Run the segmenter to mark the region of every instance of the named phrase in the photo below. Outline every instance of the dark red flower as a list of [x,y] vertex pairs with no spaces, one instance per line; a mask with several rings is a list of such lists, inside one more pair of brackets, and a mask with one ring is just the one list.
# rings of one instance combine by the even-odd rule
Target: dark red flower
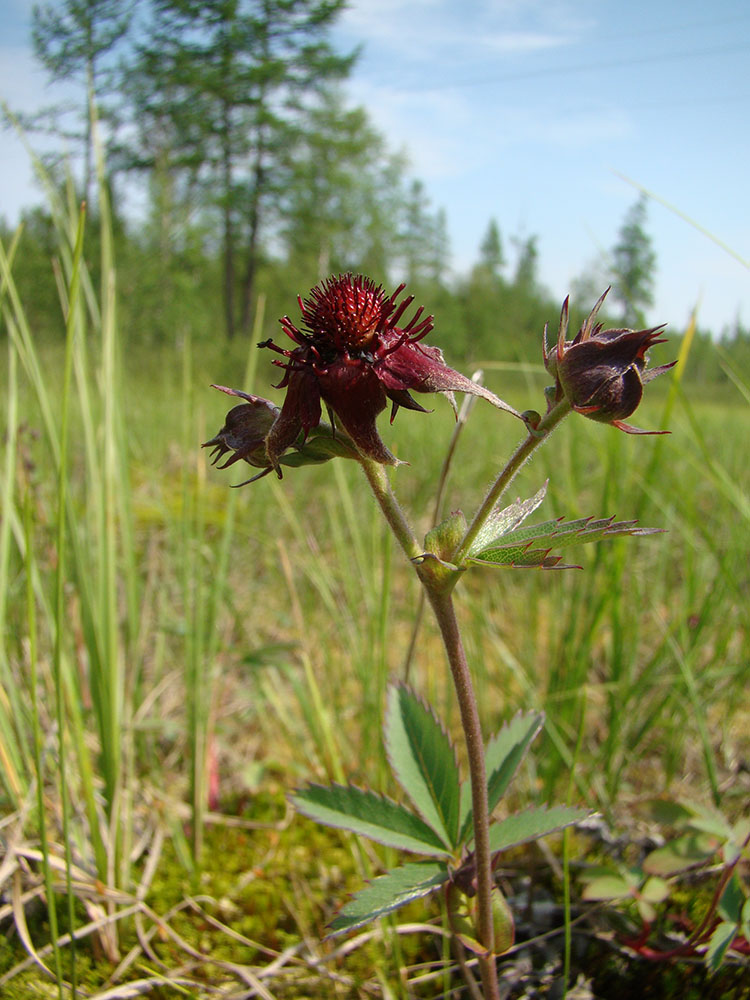
[[382,464],[398,464],[396,459],[382,442],[375,421],[390,399],[392,405],[391,422],[399,407],[426,412],[409,392],[442,393],[452,398],[452,391],[465,391],[481,397],[521,418],[517,412],[488,390],[445,365],[440,349],[422,344],[422,340],[433,328],[433,317],[422,318],[423,308],[419,308],[408,323],[399,325],[414,296],[396,302],[405,285],[400,285],[390,297],[369,278],[347,274],[327,279],[312,290],[307,300],[298,299],[302,315],[301,330],[286,315],[280,322],[285,332],[297,346],[290,350],[281,349],[270,340],[258,346],[271,348],[287,360],[274,362],[286,370],[279,387],[288,389],[283,406],[266,439],[268,461],[279,472],[279,458],[301,433],[307,435],[321,420],[321,402],[334,414],[361,454]]
[[656,344],[666,342],[660,335],[665,326],[638,331],[626,329],[604,329],[602,324],[595,321],[608,289],[600,298],[572,342],[566,339],[568,324],[568,298],[563,304],[556,347],[548,350],[545,331],[545,367],[556,378],[555,401],[566,397],[574,410],[591,419],[610,424],[627,433],[648,434],[668,433],[664,431],[645,431],[623,422],[641,403],[644,385],[673,366],[675,362],[647,369],[647,351]]

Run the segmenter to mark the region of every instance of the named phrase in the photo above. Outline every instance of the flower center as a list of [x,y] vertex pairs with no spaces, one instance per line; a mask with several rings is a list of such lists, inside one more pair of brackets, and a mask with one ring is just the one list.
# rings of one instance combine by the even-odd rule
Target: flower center
[[332,348],[337,351],[359,354],[367,348],[382,328],[387,312],[385,308],[387,302],[382,288],[370,280],[359,276],[344,275],[336,278],[331,278],[315,288],[302,306],[304,325],[318,348]]

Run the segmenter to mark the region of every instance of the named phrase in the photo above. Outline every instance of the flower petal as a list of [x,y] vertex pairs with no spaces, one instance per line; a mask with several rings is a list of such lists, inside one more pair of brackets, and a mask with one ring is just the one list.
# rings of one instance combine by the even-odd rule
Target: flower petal
[[319,424],[321,415],[320,394],[318,383],[314,376],[303,370],[289,372],[289,381],[283,406],[266,439],[266,450],[269,461],[281,479],[279,459],[286,449],[292,445],[301,431],[308,432]]
[[386,406],[386,394],[370,362],[349,358],[339,358],[317,377],[321,397],[335,414],[359,451],[367,457],[382,464],[396,465],[400,463],[383,443],[377,431],[376,418]]
[[394,349],[387,349],[382,352],[375,368],[378,377],[387,390],[396,391],[405,389],[420,392],[443,392],[460,391],[484,398],[495,406],[523,419],[519,413],[489,390],[446,365],[440,349],[409,341],[405,341]]

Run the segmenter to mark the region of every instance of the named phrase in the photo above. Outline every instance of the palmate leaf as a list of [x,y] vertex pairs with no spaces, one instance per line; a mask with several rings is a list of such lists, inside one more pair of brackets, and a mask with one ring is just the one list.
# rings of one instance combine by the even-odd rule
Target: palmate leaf
[[477,535],[469,550],[470,557],[490,547],[495,542],[515,529],[524,521],[526,517],[539,507],[546,496],[547,486],[546,482],[533,497],[523,501],[519,498],[514,503],[503,509],[496,507],[489,516]]
[[690,832],[678,837],[649,853],[642,863],[644,871],[651,874],[669,877],[702,865],[709,861],[720,847],[720,839],[706,833]]
[[417,816],[401,805],[371,791],[343,785],[322,786],[313,784],[299,790],[290,798],[299,812],[320,823],[353,832],[370,838],[384,845],[415,853],[436,857],[444,856],[448,853],[438,834]]
[[385,728],[385,742],[388,758],[395,776],[423,819],[439,836],[445,847],[451,850],[458,845],[459,798],[459,776],[454,747],[432,710],[406,685],[398,684],[389,688]]
[[434,891],[449,879],[448,865],[435,862],[418,863],[408,863],[379,877],[354,895],[353,899],[345,905],[330,925],[333,934],[338,934],[358,928],[412,901],[425,896]]
[[[542,727],[544,720],[543,713],[518,714],[489,740],[486,750],[485,763],[487,776],[488,796],[488,807],[491,814],[507,789],[531,743]],[[463,843],[471,833],[473,817],[470,786],[468,782],[463,782],[461,788],[461,819],[459,843]]]
[[663,529],[639,528],[636,521],[615,522],[614,516],[602,519],[584,518],[568,522],[558,519],[531,526],[517,528],[507,533],[487,547],[469,556],[469,562],[486,565],[505,566],[513,568],[534,568],[551,569],[576,568],[569,564],[562,564],[559,556],[550,554],[552,550],[579,543],[596,541],[620,535],[643,536],[658,533]]
[[561,806],[549,808],[532,808],[510,816],[503,820],[493,824],[490,829],[490,849],[492,853],[520,845],[553,833],[580,822],[591,815],[591,811],[576,807]]

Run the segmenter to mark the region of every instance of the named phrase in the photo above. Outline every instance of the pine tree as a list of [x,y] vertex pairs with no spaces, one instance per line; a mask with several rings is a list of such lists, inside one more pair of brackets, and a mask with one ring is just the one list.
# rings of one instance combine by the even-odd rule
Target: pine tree
[[373,128],[363,108],[345,108],[340,94],[332,88],[317,108],[312,110],[305,130],[300,130],[287,150],[277,211],[280,217],[279,232],[291,265],[307,275],[311,284],[336,272],[359,269],[384,281],[387,275],[389,248],[398,225],[399,197],[404,169],[403,158],[388,153],[382,138]]
[[[92,175],[92,136],[93,126],[91,101],[98,102],[111,87],[111,71],[105,64],[106,58],[127,33],[131,18],[130,5],[123,0],[66,0],[61,4],[34,5],[32,12],[32,42],[34,54],[45,67],[53,81],[72,80],[82,84],[83,96],[81,118],[84,123],[83,135],[78,137],[82,144],[84,166],[83,187],[84,198],[89,201]],[[59,109],[53,115],[59,121],[63,112]]]
[[430,201],[422,181],[414,179],[409,184],[403,200],[401,213],[403,219],[399,235],[400,252],[398,256],[402,264],[403,279],[413,290],[430,283],[440,283],[447,269],[450,251],[445,213],[440,210],[433,212]]
[[644,326],[643,309],[654,304],[654,276],[656,265],[656,258],[651,239],[645,229],[647,202],[646,195],[641,195],[627,213],[620,229],[617,242],[612,252],[612,298],[622,304],[622,316],[626,327]]
[[479,256],[478,267],[490,277],[499,278],[501,271],[505,264],[499,227],[496,220],[491,218],[485,234],[479,246]]
[[262,254],[262,239],[277,202],[285,153],[299,131],[304,130],[326,84],[347,74],[353,57],[335,55],[327,40],[327,32],[344,5],[344,0],[156,0],[149,34],[130,73],[138,138],[131,162],[146,165],[166,150],[162,140],[166,128],[171,171],[182,172],[186,183],[199,191],[204,205],[218,214],[222,233],[224,318],[228,337],[238,328],[249,330],[255,281]]

